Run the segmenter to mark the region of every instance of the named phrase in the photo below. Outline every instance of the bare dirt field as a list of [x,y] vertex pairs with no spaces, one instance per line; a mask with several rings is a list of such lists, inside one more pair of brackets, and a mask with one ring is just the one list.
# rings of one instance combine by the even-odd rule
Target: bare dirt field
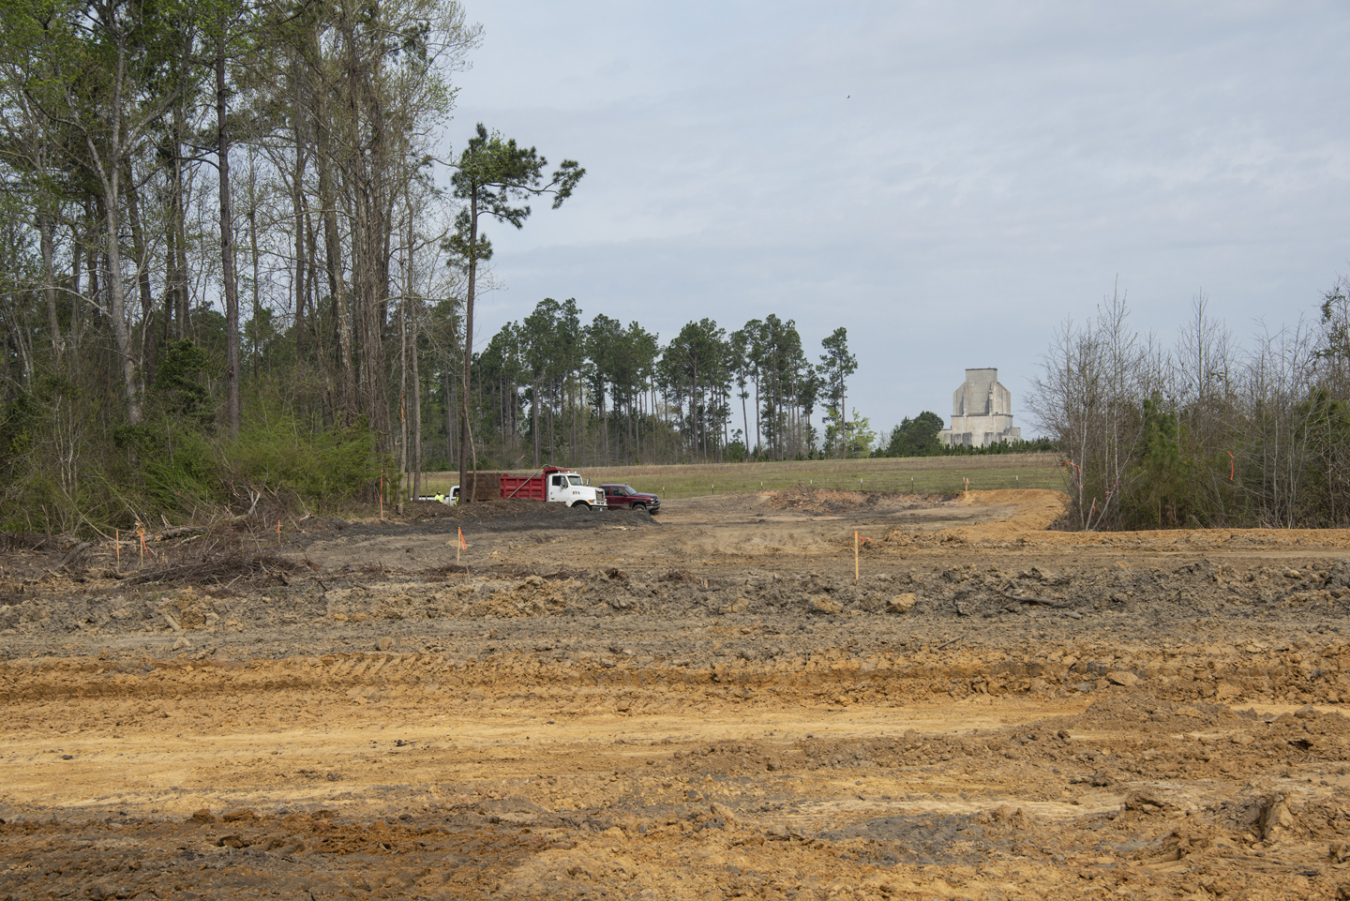
[[421,503],[382,523],[309,520],[251,534],[193,534],[140,544],[69,546],[11,540],[0,557],[0,898],[1025,899],[1117,898],[1350,899],[1350,533],[1240,530],[1083,535],[1049,530],[1062,501],[1053,491],[974,492],[944,498],[799,490],[667,501],[660,515],[574,512],[521,500],[451,508]]

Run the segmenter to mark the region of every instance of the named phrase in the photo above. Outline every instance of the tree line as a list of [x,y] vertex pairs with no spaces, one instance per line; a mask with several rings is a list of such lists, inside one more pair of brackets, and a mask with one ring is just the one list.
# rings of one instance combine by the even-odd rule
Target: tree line
[[[856,359],[848,350],[847,329],[840,327],[822,341],[819,362],[810,360],[794,322],[770,314],[729,332],[709,317],[689,322],[667,343],[635,321],[626,325],[602,313],[585,323],[575,298],[561,302],[547,297],[526,317],[503,326],[476,357],[478,429],[484,454],[498,467],[538,466],[553,459],[583,465],[653,462],[731,462],[804,458],[819,455],[866,455],[867,448],[856,445],[860,419],[845,415],[849,378],[856,370]],[[823,409],[824,433],[811,421],[818,405]]]
[[1064,324],[1051,344],[1028,404],[1034,417],[1063,451],[1073,526],[1086,530],[1186,527],[1350,527],[1350,282],[1343,278],[1323,297],[1317,318],[1259,334],[1243,349],[1203,296],[1195,299],[1189,319],[1171,346],[1131,328],[1126,297],[1117,293],[1104,302],[1090,321]]
[[949,445],[941,440],[940,433],[945,427],[943,420],[934,412],[925,410],[916,416],[903,418],[901,423],[893,427],[885,443],[879,445],[871,454],[875,457],[972,456],[996,455],[1052,451],[1056,449],[1054,441],[1044,437],[1026,440],[993,443],[985,446]]

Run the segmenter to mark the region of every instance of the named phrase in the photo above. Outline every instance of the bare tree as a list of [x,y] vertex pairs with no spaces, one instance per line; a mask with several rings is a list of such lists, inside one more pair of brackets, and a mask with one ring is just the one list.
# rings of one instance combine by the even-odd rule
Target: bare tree
[[1242,419],[1236,396],[1236,343],[1231,331],[1209,311],[1209,299],[1202,292],[1192,300],[1192,316],[1181,328],[1174,353],[1170,359],[1168,387],[1163,391],[1177,420],[1175,435],[1178,456],[1185,461],[1192,499],[1191,512],[1203,525],[1223,525],[1228,519],[1228,510],[1235,486],[1235,468],[1221,464],[1235,459],[1229,455],[1237,443],[1235,428]]
[[1111,523],[1119,514],[1121,496],[1130,489],[1131,466],[1139,453],[1142,435],[1141,404],[1160,383],[1151,339],[1143,342],[1129,327],[1126,297],[1117,291],[1100,306],[1095,320],[1080,327],[1068,320],[1062,325],[1043,361],[1043,374],[1035,379],[1027,405],[1038,426],[1057,439],[1066,457],[1066,483],[1072,502],[1072,515],[1082,530],[1095,530]]
[[1311,411],[1306,402],[1317,364],[1315,335],[1302,319],[1296,325],[1260,335],[1244,372],[1243,388],[1246,423],[1244,462],[1250,473],[1243,486],[1252,504],[1260,525],[1291,528],[1301,523],[1300,496],[1306,487],[1308,454],[1313,433]]

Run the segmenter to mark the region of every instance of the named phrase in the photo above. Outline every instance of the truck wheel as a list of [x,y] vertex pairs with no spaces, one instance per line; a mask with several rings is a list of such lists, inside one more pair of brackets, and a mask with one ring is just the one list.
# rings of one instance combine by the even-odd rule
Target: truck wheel
[[632,510],[646,512],[646,504],[642,503],[634,503],[631,508]]
[[583,512],[590,512],[591,508],[589,504],[579,501],[573,505],[572,509]]

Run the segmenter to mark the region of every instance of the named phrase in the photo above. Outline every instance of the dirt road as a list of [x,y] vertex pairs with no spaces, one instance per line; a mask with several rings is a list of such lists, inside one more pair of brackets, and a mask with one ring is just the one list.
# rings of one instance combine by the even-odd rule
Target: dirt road
[[1175,532],[1086,535],[1047,531],[1061,504],[1052,492],[995,492],[931,498],[801,491],[665,502],[661,515],[573,512],[521,501],[455,509],[422,504],[383,524],[309,521],[228,536],[190,535],[137,547],[46,548],[13,540],[0,559],[0,898],[965,898],[1350,898],[1350,642],[1350,532]]

